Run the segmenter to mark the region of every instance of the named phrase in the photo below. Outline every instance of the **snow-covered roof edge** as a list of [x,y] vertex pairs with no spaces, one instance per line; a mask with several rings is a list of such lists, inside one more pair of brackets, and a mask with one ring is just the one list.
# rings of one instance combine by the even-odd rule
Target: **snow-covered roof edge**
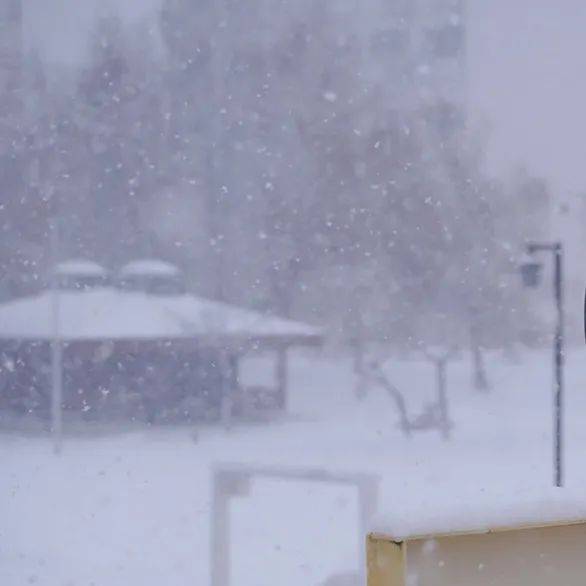
[[97,262],[88,259],[78,258],[74,258],[58,263],[55,267],[55,272],[57,275],[70,276],[108,276],[108,270]]
[[122,276],[175,276],[181,273],[180,269],[174,264],[158,259],[141,259],[132,261],[123,266],[119,271]]
[[560,494],[559,489],[553,489],[545,495],[541,492],[541,497],[525,501],[512,498],[499,503],[488,504],[482,500],[463,504],[431,514],[427,510],[425,514],[403,516],[379,515],[371,522],[370,528],[371,532],[398,542],[466,534],[482,534],[501,531],[586,523],[586,499],[575,494],[571,495]]
[[[60,336],[67,340],[131,340],[204,339],[215,342],[254,343],[308,344],[314,345],[322,342],[323,331],[299,322],[278,319],[238,307],[219,303],[189,295],[171,296],[155,296],[140,292],[127,292],[115,288],[108,287],[83,291],[60,291]],[[52,292],[45,291],[38,295],[16,299],[0,305],[0,339],[39,340],[49,339],[53,337],[52,314]]]

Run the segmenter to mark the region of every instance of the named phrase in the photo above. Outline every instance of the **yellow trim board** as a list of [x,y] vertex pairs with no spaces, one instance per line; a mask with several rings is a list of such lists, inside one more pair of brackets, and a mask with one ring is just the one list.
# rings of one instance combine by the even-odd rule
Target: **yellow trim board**
[[369,535],[367,539],[367,586],[403,586],[405,582],[405,549],[402,543],[397,543],[391,540],[386,539],[382,539],[374,535]]
[[495,586],[551,586],[558,583],[567,586],[585,586],[586,579],[586,521],[567,522],[505,527],[468,532],[432,534],[397,540],[385,534],[370,534],[367,539],[367,556],[368,586]]

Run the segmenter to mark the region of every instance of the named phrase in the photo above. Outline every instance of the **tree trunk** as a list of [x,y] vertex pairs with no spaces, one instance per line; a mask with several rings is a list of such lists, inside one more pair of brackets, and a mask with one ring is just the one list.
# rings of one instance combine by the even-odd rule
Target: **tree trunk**
[[474,388],[479,391],[485,392],[489,390],[489,386],[483,354],[480,345],[476,343],[473,343],[472,348],[473,378]]
[[483,353],[479,338],[478,326],[474,323],[470,326],[470,336],[472,360],[473,380],[474,388],[478,391],[485,392],[489,390],[490,386],[488,380]]

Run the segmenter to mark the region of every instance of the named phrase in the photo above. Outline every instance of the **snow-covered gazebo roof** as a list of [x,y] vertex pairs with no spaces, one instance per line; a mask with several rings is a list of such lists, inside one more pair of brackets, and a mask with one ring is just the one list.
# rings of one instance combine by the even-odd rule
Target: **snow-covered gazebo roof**
[[128,291],[140,291],[164,296],[185,294],[186,290],[186,284],[184,276],[181,270],[176,266],[170,263],[157,259],[143,259],[131,262],[121,268],[119,272],[119,286]]
[[124,276],[139,276],[166,277],[177,276],[181,273],[178,267],[168,262],[157,259],[142,259],[128,263],[120,269],[120,274]]
[[[322,330],[298,322],[277,318],[252,311],[190,295],[163,296],[134,291],[125,291],[113,288],[97,288],[83,291],[69,290],[59,291],[60,320],[59,324],[61,338],[68,341],[83,340],[160,340],[181,339],[214,340],[229,342],[271,342],[295,344],[313,344],[321,342]],[[23,340],[49,340],[53,337],[52,316],[52,291],[44,291],[38,295],[19,299],[0,305],[0,339]]]
[[55,273],[62,276],[78,276],[101,277],[105,277],[108,275],[108,271],[101,265],[94,261],[83,259],[72,259],[56,264]]

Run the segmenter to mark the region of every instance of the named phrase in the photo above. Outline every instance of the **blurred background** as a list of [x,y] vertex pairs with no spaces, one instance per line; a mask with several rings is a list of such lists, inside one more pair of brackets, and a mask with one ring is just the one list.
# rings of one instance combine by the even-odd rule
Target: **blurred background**
[[[391,527],[459,522],[462,501],[475,512],[527,506],[547,495],[552,476],[552,381],[557,361],[556,391],[567,374],[570,496],[586,477],[578,463],[586,370],[581,364],[583,272],[586,171],[582,162],[584,81],[580,78],[585,10],[577,0],[472,3],[465,0],[256,0],[130,0],[125,1],[0,0],[0,451],[5,471],[1,483],[0,582],[7,585],[160,584],[258,585],[270,582],[345,585],[360,584],[362,533],[382,516]],[[528,244],[537,242],[561,256],[564,272]],[[340,473],[363,480],[340,483]],[[219,578],[213,563],[225,560]]]

